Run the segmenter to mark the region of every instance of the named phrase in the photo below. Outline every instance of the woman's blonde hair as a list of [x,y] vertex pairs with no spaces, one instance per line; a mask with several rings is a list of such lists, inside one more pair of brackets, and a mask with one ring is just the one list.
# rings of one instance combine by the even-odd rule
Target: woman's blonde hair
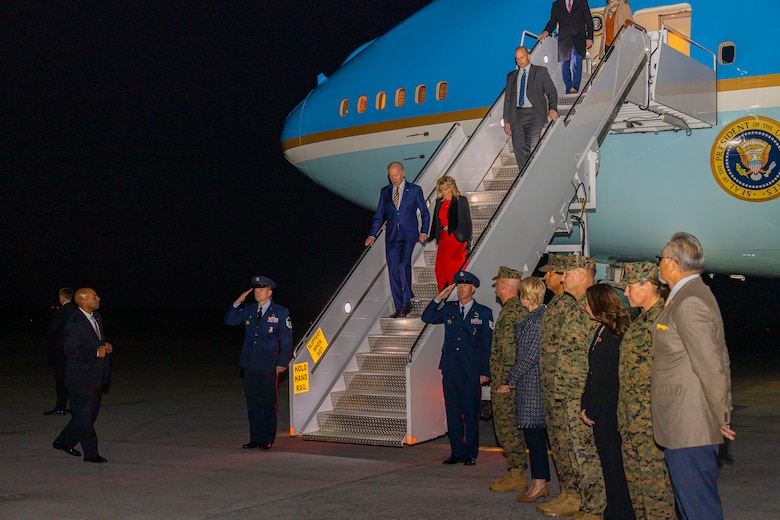
[[444,197],[441,191],[442,187],[450,189],[453,193],[453,197],[457,197],[461,196],[461,192],[459,190],[455,181],[452,177],[446,175],[437,180],[436,186],[437,190],[437,198],[440,199]]
[[520,281],[519,290],[521,296],[527,299],[532,306],[538,306],[543,303],[546,289],[545,283],[541,279],[534,277],[528,277]]

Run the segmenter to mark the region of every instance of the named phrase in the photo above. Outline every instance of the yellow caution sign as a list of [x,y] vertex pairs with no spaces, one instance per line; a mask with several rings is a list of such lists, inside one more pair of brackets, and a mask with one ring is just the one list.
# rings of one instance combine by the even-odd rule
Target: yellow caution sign
[[315,364],[317,363],[328,347],[328,343],[320,327],[315,333],[307,344],[307,348]]
[[303,362],[293,365],[294,389],[294,394],[304,393],[309,391],[309,377],[308,362]]

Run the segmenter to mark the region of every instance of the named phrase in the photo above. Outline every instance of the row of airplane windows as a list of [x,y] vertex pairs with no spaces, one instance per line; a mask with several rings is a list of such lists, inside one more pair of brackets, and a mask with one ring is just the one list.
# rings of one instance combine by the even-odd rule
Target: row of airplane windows
[[[448,86],[447,81],[441,81],[436,84],[435,89],[435,101],[441,101],[446,99]],[[427,95],[427,89],[426,85],[419,85],[415,88],[414,95],[414,103],[419,104],[425,102]],[[384,90],[376,94],[373,107],[377,110],[384,110],[387,105],[387,94]],[[394,99],[394,107],[402,107],[406,102],[406,88],[399,88],[395,90]],[[360,95],[356,101],[356,111],[358,114],[363,113],[367,110],[368,100],[367,95]],[[339,107],[339,116],[346,116],[349,112],[349,99],[346,98],[341,100]]]

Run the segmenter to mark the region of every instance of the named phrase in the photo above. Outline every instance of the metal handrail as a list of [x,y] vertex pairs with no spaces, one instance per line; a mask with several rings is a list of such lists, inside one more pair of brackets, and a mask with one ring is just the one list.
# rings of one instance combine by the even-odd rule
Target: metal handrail
[[717,55],[712,51],[706,48],[700,44],[693,40],[688,36],[684,34],[670,26],[663,24],[661,28],[661,32],[670,32],[707,53],[711,55],[713,59],[712,69],[717,71]]
[[[294,350],[292,356],[293,357],[297,356],[303,346],[314,331],[316,326],[322,319],[331,307],[332,307],[337,296],[347,283],[370,250],[370,246],[366,246],[360,255],[338,287],[332,294],[329,300],[309,327]],[[423,176],[427,171],[428,167],[438,156],[443,148],[450,140],[454,131],[462,125],[456,121],[452,126],[418,174],[414,179],[415,182]],[[353,309],[345,318],[342,324],[331,339],[331,342],[335,340],[351,318],[357,308],[364,299],[381,274],[381,270],[368,287],[357,301]],[[377,235],[376,239],[384,232],[385,226],[383,225]]]

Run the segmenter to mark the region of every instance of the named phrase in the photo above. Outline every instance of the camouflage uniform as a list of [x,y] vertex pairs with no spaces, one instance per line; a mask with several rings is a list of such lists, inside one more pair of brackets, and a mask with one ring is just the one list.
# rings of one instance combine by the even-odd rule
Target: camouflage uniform
[[553,297],[548,304],[540,329],[541,343],[540,365],[541,369],[541,385],[547,425],[548,436],[559,481],[562,490],[571,493],[579,493],[569,457],[570,449],[568,445],[568,438],[565,434],[565,416],[563,412],[562,401],[556,401],[554,394],[554,383],[557,355],[562,324],[574,301],[573,297],[567,293],[562,293]]
[[514,334],[514,324],[522,320],[527,315],[527,310],[521,305],[519,297],[512,297],[506,301],[495,323],[490,358],[491,400],[495,433],[499,443],[507,457],[507,470],[527,467],[526,454],[526,445],[522,431],[517,427],[516,405],[515,400],[516,392],[513,387],[508,394],[497,394],[498,387],[506,382],[509,372],[515,361],[516,349]]
[[592,429],[583,422],[580,415],[581,409],[581,399],[588,371],[588,350],[599,324],[591,319],[586,311],[586,297],[584,294],[573,303],[562,324],[554,383],[554,393],[556,400],[561,401],[566,422],[565,427],[569,442],[570,458],[575,480],[577,481],[581,500],[580,510],[593,515],[599,515],[603,513],[606,503],[603,475],[598,454],[595,447]]
[[[629,326],[620,345],[618,413],[618,427],[621,436],[625,474],[637,520],[676,520],[673,493],[662,449],[657,446],[653,437],[650,396],[652,356],[652,326],[664,307],[664,302],[660,300],[649,309],[640,313]],[[632,264],[626,264],[626,271],[621,285],[625,286],[640,280],[631,272]],[[643,274],[656,274],[651,271]]]

